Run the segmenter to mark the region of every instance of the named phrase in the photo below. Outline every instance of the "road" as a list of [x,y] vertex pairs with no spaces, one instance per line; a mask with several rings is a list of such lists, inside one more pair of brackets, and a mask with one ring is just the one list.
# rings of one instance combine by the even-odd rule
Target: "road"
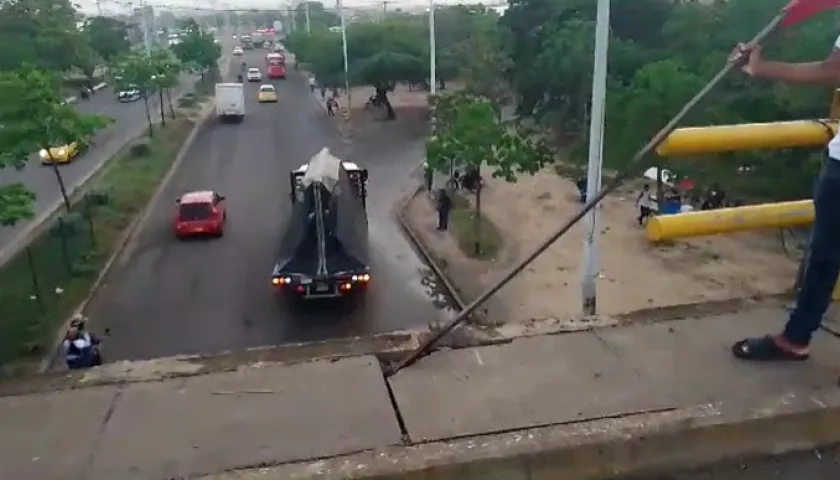
[[611,480],[835,480],[840,478],[840,447],[836,446],[824,449],[804,451],[766,458],[727,462],[683,472],[671,472],[664,474],[616,478]]
[[[391,218],[391,205],[412,181],[408,176],[419,159],[414,155],[390,156],[391,148],[357,144],[350,147],[341,137],[333,122],[309,93],[306,80],[296,74],[285,81],[276,81],[280,103],[260,105],[256,101],[257,84],[246,85],[246,118],[242,124],[222,124],[212,118],[202,128],[172,182],[164,189],[161,200],[152,205],[150,216],[105,281],[105,287],[94,297],[87,312],[95,330],[110,329],[104,352],[107,360],[140,359],[178,354],[210,353],[266,345],[422,327],[442,316],[422,286],[425,270]],[[290,213],[288,174],[325,146],[370,170],[370,239],[374,280],[366,301],[355,309],[317,306],[294,307],[279,299],[269,283],[281,234]],[[227,197],[228,224],[225,236],[217,240],[179,242],[174,239],[170,228],[176,198],[185,191],[213,188]],[[246,53],[248,65],[261,65],[261,51]]]
[[[94,136],[92,148],[69,165],[60,166],[66,186],[71,190],[79,186],[90,173],[116,154],[130,139],[141,135],[148,125],[143,101],[122,104],[116,100],[114,92],[109,86],[95,93],[87,100],[81,100],[76,106],[82,113],[102,115],[113,119],[114,123]],[[36,219],[52,209],[62,198],[52,169],[45,167],[38,161],[31,161],[21,172],[10,169],[0,169],[0,185],[11,183],[22,182],[36,194],[34,207]],[[14,248],[13,243],[17,243],[25,233],[30,222],[23,222],[13,227],[0,227],[0,264],[7,260]],[[173,90],[173,99],[179,98],[180,94],[190,90],[199,76],[184,74],[178,87]],[[157,95],[149,99],[153,117],[156,111],[159,118],[159,103]],[[227,41],[224,46],[231,47]]]

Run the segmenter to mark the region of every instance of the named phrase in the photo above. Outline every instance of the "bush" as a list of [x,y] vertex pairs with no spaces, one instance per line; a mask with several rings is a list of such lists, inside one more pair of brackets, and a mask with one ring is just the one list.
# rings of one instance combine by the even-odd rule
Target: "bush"
[[151,153],[151,149],[148,143],[142,142],[144,143],[139,143],[132,145],[129,151],[129,156],[133,158],[138,158],[147,156]]

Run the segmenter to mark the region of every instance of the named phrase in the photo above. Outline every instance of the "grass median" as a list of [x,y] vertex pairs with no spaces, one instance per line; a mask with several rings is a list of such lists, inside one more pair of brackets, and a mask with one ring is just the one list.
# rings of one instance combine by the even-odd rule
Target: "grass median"
[[62,211],[42,227],[28,247],[0,269],[0,366],[6,374],[24,368],[41,359],[53,345],[57,329],[88,294],[101,269],[122,238],[126,230],[145,206],[168,170],[195,123],[191,119],[179,117],[167,123],[166,127],[156,126],[154,138],[136,142],[115,157],[75,196],[71,213]]

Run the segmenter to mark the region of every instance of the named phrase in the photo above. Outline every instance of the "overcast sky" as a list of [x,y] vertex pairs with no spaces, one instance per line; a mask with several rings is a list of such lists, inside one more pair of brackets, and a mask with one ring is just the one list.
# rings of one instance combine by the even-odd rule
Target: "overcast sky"
[[[175,10],[179,7],[218,8],[222,9],[229,8],[240,8],[244,9],[253,8],[288,8],[293,2],[286,0],[243,0],[227,1],[221,0],[217,1],[209,0],[152,0],[147,3],[156,7],[169,7]],[[130,2],[126,0],[113,1],[109,0],[101,0],[101,7],[105,13],[124,11],[128,10],[127,6]],[[388,9],[412,6],[424,6],[429,4],[428,0],[392,0],[388,2]],[[493,4],[506,3],[505,0],[436,0],[436,4],[457,4],[482,3]],[[346,7],[367,7],[382,6],[384,2],[373,0],[343,0]],[[95,14],[97,9],[95,0],[76,0],[85,13]],[[324,0],[323,2],[328,8],[335,6],[335,0]],[[136,0],[130,4],[137,5],[143,4],[143,0]]]

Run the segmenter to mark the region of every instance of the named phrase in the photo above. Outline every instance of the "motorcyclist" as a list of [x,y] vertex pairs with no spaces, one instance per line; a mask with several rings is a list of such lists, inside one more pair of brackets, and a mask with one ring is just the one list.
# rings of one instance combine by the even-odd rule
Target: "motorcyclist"
[[72,320],[62,343],[62,349],[68,369],[83,369],[101,365],[102,361],[98,346],[100,342],[99,338],[85,330],[85,317],[80,314],[76,314]]

